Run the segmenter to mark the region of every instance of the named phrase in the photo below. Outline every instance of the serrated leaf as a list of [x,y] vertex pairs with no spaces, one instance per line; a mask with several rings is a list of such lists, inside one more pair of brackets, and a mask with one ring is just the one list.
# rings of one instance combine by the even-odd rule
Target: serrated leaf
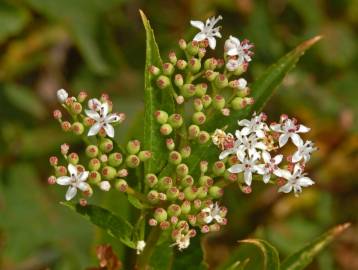
[[114,214],[108,210],[98,206],[94,205],[90,205],[82,206],[78,204],[66,202],[61,203],[66,206],[90,220],[93,224],[107,231],[107,233],[114,237],[118,239],[124,244],[131,248],[135,248],[135,243],[131,240],[131,236],[133,232],[133,226],[128,222],[121,217]]
[[263,268],[261,269],[270,270],[278,270],[280,269],[280,265],[279,256],[277,251],[272,245],[267,242],[263,240],[257,239],[246,239],[238,242],[241,243],[245,243],[252,244],[259,248],[261,251],[263,255]]
[[288,257],[282,262],[281,267],[282,270],[298,270],[305,269],[312,261],[317,254],[331,242],[336,237],[348,228],[351,225],[348,223],[346,223],[335,227],[307,245],[302,249],[296,252]]
[[162,66],[162,62],[157,44],[155,40],[154,33],[147,18],[141,10],[140,13],[146,34],[146,51],[145,74],[145,82],[144,86],[145,102],[144,133],[144,148],[152,152],[153,156],[145,165],[145,172],[157,172],[166,164],[168,152],[165,143],[165,138],[160,133],[160,125],[155,121],[154,112],[157,110],[162,109],[166,111],[170,114],[174,112],[174,105],[173,98],[170,91],[159,89],[156,85],[148,71],[148,68],[152,65],[161,68]]
[[[281,58],[274,64],[269,67],[264,74],[263,74],[255,81],[251,87],[253,97],[255,101],[254,105],[246,107],[245,109],[237,111],[232,111],[231,116],[225,117],[220,113],[214,114],[212,118],[210,118],[205,126],[205,130],[210,132],[218,128],[227,126],[227,130],[231,132],[237,128],[237,121],[241,119],[249,118],[253,112],[260,112],[266,103],[272,95],[277,87],[283,80],[285,76],[296,64],[305,51],[321,39],[319,35],[302,43],[293,50]],[[211,161],[217,158],[218,154],[217,148],[212,146],[211,142],[193,147],[192,155],[191,155],[187,163],[191,165],[191,174],[193,174],[193,169],[195,171],[201,160],[206,160]],[[217,126],[219,122],[221,126]]]

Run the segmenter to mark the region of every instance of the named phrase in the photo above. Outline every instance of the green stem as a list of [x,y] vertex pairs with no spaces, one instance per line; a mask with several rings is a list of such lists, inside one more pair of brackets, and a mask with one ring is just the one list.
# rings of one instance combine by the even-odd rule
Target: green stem
[[159,239],[162,232],[162,231],[159,227],[155,227],[153,228],[152,228],[149,234],[146,244],[146,246],[142,253],[138,258],[137,265],[137,269],[140,270],[148,270],[149,268],[149,264],[150,258],[151,258],[154,251],[154,249]]

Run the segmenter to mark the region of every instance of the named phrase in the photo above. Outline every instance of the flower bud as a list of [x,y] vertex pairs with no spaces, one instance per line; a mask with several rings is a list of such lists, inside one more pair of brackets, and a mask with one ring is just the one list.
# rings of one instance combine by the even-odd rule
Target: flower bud
[[176,64],[177,68],[180,70],[184,70],[187,66],[187,62],[185,60],[181,59],[179,59]]
[[139,152],[141,144],[139,140],[132,140],[127,143],[127,150],[129,154],[137,154]]
[[154,215],[155,220],[157,220],[159,222],[165,221],[167,218],[167,212],[162,208],[157,208],[156,210],[155,208]]
[[173,183],[173,179],[171,177],[167,176],[160,178],[158,182],[158,186],[161,191],[165,191],[172,187]]
[[181,90],[181,94],[185,97],[183,98],[189,98],[195,95],[196,87],[192,84],[184,84],[182,88],[181,86],[180,92]]
[[159,194],[158,192],[158,197],[160,201],[164,201],[163,202],[167,200],[167,195],[161,192]]
[[174,82],[177,87],[181,87],[183,85],[184,81],[183,76],[180,74],[176,74],[174,78]]
[[174,216],[173,215],[170,219],[170,223],[175,225],[176,224],[177,224],[179,220],[178,217]]
[[147,199],[153,204],[155,204],[159,202],[159,194],[156,190],[152,190],[150,191],[149,191],[147,195]]
[[215,162],[212,168],[212,170],[215,176],[220,176],[224,174],[226,167],[225,169],[225,165],[224,162],[220,161],[216,161],[218,162]]
[[222,197],[224,192],[222,188],[217,186],[212,186],[209,188],[209,192],[210,196],[214,198],[214,199],[218,199],[218,198]]
[[170,86],[171,83],[169,78],[163,75],[160,75],[156,81],[157,86],[161,89],[165,89]]
[[109,191],[111,187],[110,183],[107,181],[103,181],[99,183],[99,188],[104,191]]
[[101,180],[101,176],[99,172],[95,171],[91,171],[89,174],[89,175],[88,179],[89,183],[94,184],[98,184]]
[[97,156],[99,152],[99,150],[97,146],[95,145],[89,145],[87,146],[85,151],[87,156],[91,158],[93,158]]
[[225,64],[225,63],[224,59],[220,58],[218,58],[217,61],[218,61],[217,68],[219,68],[219,69],[223,67]]
[[210,140],[210,136],[208,132],[204,131],[200,131],[199,134],[198,138],[198,142],[201,144],[205,144],[206,143]]
[[174,114],[170,115],[170,116],[168,120],[168,123],[174,128],[179,128],[183,123],[183,117],[179,114]]
[[246,104],[243,99],[244,98],[239,97],[235,97],[232,101],[231,103],[232,107],[234,110],[238,110],[243,109],[246,105]]
[[206,115],[202,112],[195,112],[192,117],[192,122],[193,120],[194,124],[201,125],[205,123],[206,119]]
[[83,120],[83,123],[85,127],[91,127],[93,124],[94,126],[95,120],[89,117],[85,117]]
[[207,70],[215,70],[217,66],[218,63],[216,59],[214,58],[209,58],[205,60],[204,65],[204,69]]
[[117,174],[118,177],[124,177],[128,176],[128,170],[126,169],[122,169],[118,171]]
[[205,95],[208,87],[209,86],[205,83],[200,83],[196,85],[196,90],[195,95],[199,97],[201,97]]
[[193,185],[194,184],[194,180],[192,176],[190,175],[186,175],[181,181],[181,185],[184,187],[188,187]]
[[211,232],[216,232],[220,231],[221,226],[217,223],[209,225],[210,231]]
[[187,46],[187,45],[186,41],[184,39],[180,39],[178,43],[180,48],[183,50],[185,50]]
[[244,101],[247,105],[251,105],[254,104],[255,100],[251,97],[246,97],[245,96]]
[[117,173],[115,168],[114,168],[110,166],[105,166],[102,170],[102,174],[103,178],[107,180],[111,180],[115,178]]
[[197,210],[201,208],[202,202],[201,200],[197,199],[195,199],[193,203],[194,208]]
[[216,95],[214,99],[213,100],[213,105],[215,109],[219,110],[223,109],[225,105],[225,101],[224,97],[220,95]]
[[126,159],[126,165],[130,168],[135,168],[139,166],[140,164],[140,160],[138,156],[134,155],[129,155]]
[[73,123],[71,128],[73,132],[77,135],[81,135],[84,131],[84,127],[83,124],[79,123],[80,122],[76,122],[74,123]]
[[146,150],[142,151],[141,150],[138,154],[138,156],[140,160],[140,161],[144,162],[148,160],[152,157],[152,153],[150,151]]
[[201,68],[201,64],[200,60],[199,60],[196,58],[191,58],[189,61],[188,65],[189,69],[192,73],[197,73]]
[[203,174],[207,172],[208,168],[208,162],[204,160],[202,161],[200,161],[200,170]]
[[98,171],[100,169],[101,165],[101,163],[99,159],[95,158],[94,158],[90,160],[88,166],[91,171]]
[[214,70],[207,70],[205,73],[205,78],[206,76],[207,80],[211,82],[215,80],[219,73],[217,72],[212,71]]
[[188,187],[187,186],[184,190],[185,199],[191,201],[192,201],[197,198],[197,193],[198,189],[196,187],[192,186]]
[[183,159],[188,158],[191,154],[191,148],[188,144],[186,147],[185,145],[182,149],[181,147],[180,153]]
[[158,223],[155,219],[152,218],[151,220],[150,218],[148,222],[149,226],[157,226]]
[[76,115],[81,113],[82,111],[82,105],[78,102],[73,102],[71,105],[71,111],[73,114],[77,114]]
[[153,65],[151,65],[148,67],[148,71],[151,75],[156,76],[158,76],[160,73],[160,69],[157,67]]
[[79,158],[78,154],[73,152],[74,153],[70,153],[68,157],[68,162],[74,165],[75,165],[79,162]]
[[67,132],[71,130],[71,123],[67,121],[63,121],[61,124],[61,127],[63,131]]
[[212,98],[208,95],[204,95],[202,98],[203,104],[205,109],[206,108],[210,106],[212,102]]
[[48,177],[48,181],[47,179],[48,183],[48,184],[52,185],[56,183],[56,177],[52,175],[53,176]]
[[56,166],[58,163],[58,158],[56,156],[52,156],[49,158],[49,162],[51,166]]
[[188,129],[189,139],[193,139],[199,136],[200,132],[200,130],[199,126],[195,125],[190,125]]
[[105,138],[103,139],[101,139],[101,141],[99,145],[100,150],[104,152],[104,153],[108,153],[112,151],[113,149],[113,143],[111,139]]
[[179,189],[175,187],[172,187],[168,189],[166,193],[168,200],[169,200],[173,201],[177,199],[179,194]]
[[224,175],[225,179],[230,180],[228,181],[234,182],[238,180],[237,174],[231,173],[229,171],[225,171]]
[[208,191],[208,187],[204,186],[200,187],[198,189],[197,195],[198,199],[205,199],[207,196]]
[[181,213],[185,215],[186,214],[188,214],[191,210],[191,205],[190,201],[186,200],[182,203],[181,208]]
[[109,95],[106,93],[102,93],[100,99],[101,102],[107,102],[107,104],[109,100],[110,102]]
[[181,207],[179,205],[175,204],[171,204],[171,206],[170,204],[167,210],[168,210],[168,213],[170,217],[175,216],[180,216],[181,212]]
[[158,179],[156,175],[151,173],[149,175],[148,173],[145,177],[145,181],[148,186],[152,188],[158,183]]
[[110,154],[108,160],[109,165],[115,167],[119,166],[122,163],[123,159],[122,154],[118,152],[117,152]]
[[179,104],[179,105],[183,103],[185,100],[183,96],[180,95],[175,98],[177,104]]
[[164,124],[160,127],[160,131],[162,135],[166,136],[171,134],[173,130],[172,126],[169,124]]
[[244,194],[249,194],[253,191],[252,190],[251,186],[241,185],[239,185],[239,186],[241,190]]
[[76,167],[77,171],[80,173],[85,171],[85,167],[83,165],[77,164]]
[[175,65],[177,61],[177,57],[175,52],[174,51],[170,51],[168,55],[169,61],[174,65]]
[[208,187],[213,185],[214,181],[211,177],[203,175],[203,177],[202,175],[199,179],[199,184],[202,186],[206,186]]
[[234,75],[239,76],[243,74],[243,73],[247,71],[247,67],[248,67],[247,63],[246,63],[239,65],[239,67],[234,71]]
[[216,87],[220,88],[220,89],[224,88],[228,86],[228,81],[227,77],[223,74],[219,74],[216,78],[214,82]]
[[168,120],[168,113],[164,111],[158,110],[154,113],[154,117],[155,116],[157,122],[160,124],[163,124],[167,122]]
[[170,225],[170,222],[168,221],[163,221],[161,222],[160,222],[159,226],[161,230],[165,230],[169,229]]
[[87,92],[83,91],[81,91],[78,95],[77,100],[79,100],[77,101],[81,103],[85,101],[88,96]]
[[166,138],[166,145],[168,149],[169,150],[173,150],[175,148],[175,144],[173,139],[172,138],[168,138],[167,140]]
[[187,217],[189,222],[192,226],[196,226],[196,216],[194,215],[188,215],[188,217]]
[[198,55],[198,56],[201,60],[205,55],[206,53],[206,49],[204,48],[199,48]]
[[201,99],[197,98],[196,98],[193,103],[194,107],[194,110],[197,111],[202,111],[203,109],[203,103]]
[[57,98],[60,104],[61,102],[61,104],[65,103],[66,99],[68,98],[68,94],[66,90],[65,89],[61,89],[57,91]]
[[67,174],[67,170],[66,167],[62,166],[59,166],[55,168],[55,173],[56,177],[65,176]]
[[187,51],[190,55],[194,55],[198,54],[199,48],[199,46],[197,42],[193,41],[188,44],[186,49]]
[[123,179],[118,179],[115,184],[115,188],[118,190],[122,192],[126,192],[128,188],[128,186],[127,182]]
[[179,152],[175,151],[171,151],[169,154],[169,162],[172,164],[177,165],[181,163],[182,159],[182,158]]
[[168,76],[172,75],[175,69],[174,68],[173,64],[171,63],[164,63],[163,66],[163,74]]
[[108,156],[105,154],[103,154],[99,156],[99,160],[103,163],[107,163],[108,161]]
[[54,109],[53,114],[54,119],[59,120],[62,118],[62,112],[59,110],[55,110]]
[[187,175],[189,171],[189,169],[187,165],[183,163],[182,163],[178,165],[177,164],[176,171],[176,172],[179,177],[183,177]]

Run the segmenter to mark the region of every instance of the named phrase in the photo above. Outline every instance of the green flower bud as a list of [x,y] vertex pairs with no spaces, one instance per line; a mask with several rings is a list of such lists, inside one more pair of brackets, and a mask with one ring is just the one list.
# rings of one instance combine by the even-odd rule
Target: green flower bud
[[161,89],[165,89],[169,87],[170,85],[170,80],[167,76],[161,75],[160,75],[156,81],[157,86]]
[[220,58],[217,59],[218,62],[217,67],[218,69],[222,68],[225,64],[225,63],[224,59]]
[[197,195],[198,199],[202,199],[201,200],[206,198],[207,196],[208,191],[208,187],[204,186],[200,187],[198,189]]
[[161,191],[165,191],[172,187],[173,183],[173,179],[171,177],[167,176],[160,178],[158,184],[159,188]]
[[205,109],[206,108],[210,106],[212,102],[212,98],[208,95],[204,95],[202,98],[203,104]]
[[193,204],[195,209],[197,210],[201,208],[202,204],[202,201],[199,199],[195,199],[197,200],[194,200]]
[[183,202],[181,206],[181,213],[185,215],[189,213],[190,213],[191,209],[191,205],[190,201],[187,200]]
[[235,110],[239,110],[244,108],[246,104],[245,103],[243,99],[244,98],[238,97],[237,97],[233,99],[231,103],[233,109]]
[[193,139],[198,137],[200,133],[200,129],[199,126],[195,125],[190,125],[188,129],[189,139]]
[[99,152],[98,147],[95,145],[91,145],[87,146],[85,151],[87,156],[91,158],[93,158],[97,156]]
[[153,204],[155,204],[159,202],[159,193],[155,190],[151,190],[147,195],[147,199]]
[[234,71],[234,75],[239,76],[243,74],[245,71],[246,73],[247,67],[244,66],[246,65],[241,65]]
[[137,154],[139,152],[141,143],[140,142],[139,140],[132,140],[127,143],[127,150],[129,154]]
[[200,83],[196,85],[196,90],[195,95],[199,97],[201,97],[205,95],[208,87],[209,86],[205,83]]
[[158,183],[158,179],[156,175],[151,173],[149,175],[148,173],[145,177],[145,181],[148,186],[152,188]]
[[74,102],[72,103],[70,108],[72,113],[78,115],[76,114],[80,114],[82,111],[82,105],[78,102]]
[[170,217],[175,216],[180,216],[181,212],[181,207],[179,205],[175,204],[170,204],[172,205],[169,205],[168,209],[168,213]]
[[182,164],[177,165],[176,170],[177,175],[181,177],[183,177],[187,175],[189,171],[189,169],[187,165],[183,163],[180,163]]
[[142,151],[140,151],[138,155],[139,159],[143,162],[147,161],[148,160],[152,157],[152,153],[150,151],[146,150]]
[[164,111],[158,110],[154,113],[154,117],[155,116],[157,122],[160,124],[165,124],[168,120],[168,113]]
[[181,181],[181,185],[184,187],[188,187],[193,185],[194,184],[194,180],[192,176],[190,175],[186,175]]
[[183,117],[179,114],[174,114],[170,115],[170,116],[168,120],[168,123],[174,128],[179,128],[183,123]]
[[191,58],[189,61],[189,66],[188,64],[189,70],[193,73],[198,73],[196,72],[200,71],[201,67],[201,63],[199,59],[195,58]]
[[175,151],[171,151],[169,154],[169,162],[172,164],[177,165],[181,163],[182,159],[181,154],[179,152]]
[[65,176],[66,176],[67,172],[67,171],[66,167],[62,166],[57,166],[55,169],[55,173],[56,177]]
[[203,109],[203,103],[201,99],[197,98],[196,98],[193,103],[195,111],[202,111]]
[[214,82],[216,87],[221,88],[219,89],[224,88],[228,86],[228,81],[227,77],[223,74],[219,74],[216,78]]
[[157,208],[154,212],[154,216],[155,220],[157,220],[159,222],[165,221],[167,218],[167,212],[162,208]]
[[196,187],[192,186],[188,187],[186,187],[183,192],[184,192],[185,198],[187,200],[192,201],[197,198],[197,193],[198,189]]
[[97,171],[94,171],[90,172],[88,179],[89,183],[94,184],[99,184],[97,183],[101,182],[101,174]]
[[77,99],[79,103],[80,102],[81,103],[85,101],[88,96],[88,95],[85,91],[81,91],[78,95]]
[[206,53],[206,49],[204,48],[199,48],[198,55],[198,56],[201,60],[205,55]]
[[163,124],[160,129],[161,134],[166,136],[171,134],[173,130],[172,126],[169,124]]
[[74,165],[76,165],[79,161],[79,157],[77,153],[70,153],[68,156],[68,162]]
[[222,188],[217,186],[211,186],[209,189],[209,195],[215,199],[217,199],[221,197],[222,197],[224,192]]
[[224,176],[224,178],[232,182],[234,182],[238,180],[237,174],[231,173],[229,171],[225,171]]
[[254,104],[254,99],[251,97],[246,97],[245,96],[244,101],[246,105],[250,105]]
[[213,100],[213,105],[215,109],[220,110],[224,108],[225,106],[225,101],[224,97],[220,95],[216,95],[214,99]]
[[215,70],[217,66],[218,63],[216,59],[214,58],[209,58],[205,60],[204,65],[204,69],[207,70]]
[[202,186],[212,186],[214,182],[214,181],[211,177],[203,175],[203,177],[202,175],[199,179],[199,184]]
[[191,154],[191,148],[188,144],[187,146],[184,146],[180,151],[180,153],[183,159],[188,158]]
[[169,200],[173,201],[177,199],[180,191],[179,190],[179,189],[175,187],[172,187],[168,189],[166,193],[168,200]]
[[90,160],[88,166],[91,171],[98,171],[100,169],[101,165],[101,163],[99,159],[95,158],[94,158]]
[[103,178],[107,180],[111,180],[115,178],[116,177],[116,173],[117,173],[116,169],[110,166],[105,166],[102,170],[101,175],[102,173]]
[[200,125],[204,124],[206,120],[206,115],[202,112],[195,112],[192,117],[192,120],[195,124]]
[[126,159],[126,165],[130,168],[135,168],[139,166],[140,164],[140,160],[138,156],[134,155],[129,155]]
[[196,226],[197,222],[196,224],[196,216],[194,215],[188,215],[188,217],[187,217],[190,224],[190,225],[195,226]]
[[174,68],[173,64],[169,63],[164,63],[163,66],[163,74],[168,76],[172,75],[175,69]]
[[245,97],[249,96],[251,91],[250,90],[247,86],[246,88],[242,89],[241,89],[237,92],[237,96],[241,97]]
[[207,172],[208,168],[208,162],[204,160],[200,162],[200,170],[203,174]]
[[177,57],[175,52],[174,51],[170,51],[168,55],[169,61],[174,65],[175,65],[177,61]]
[[113,144],[112,140],[107,138],[103,138],[103,140],[102,138],[99,146],[100,150],[104,152],[104,153],[108,153],[112,151],[113,149]]
[[176,64],[177,68],[180,70],[184,70],[187,66],[187,62],[185,60],[181,59],[179,59]]
[[151,75],[156,76],[158,76],[160,73],[160,69],[157,67],[153,65],[151,65],[148,67],[148,71]]
[[196,89],[196,87],[192,84],[184,84],[182,88],[181,86],[180,92],[181,90],[181,93],[185,98],[189,98],[195,95]]
[[160,229],[164,231],[164,230],[168,230],[169,229],[171,224],[170,223],[169,221],[161,221],[159,225]]
[[168,149],[169,150],[173,150],[175,148],[175,144],[173,139],[172,138],[168,138],[166,141],[166,145]]
[[185,50],[187,46],[187,45],[186,41],[184,39],[180,39],[178,43],[180,48],[183,50]]
[[225,165],[224,162],[220,161],[216,161],[218,162],[215,162],[212,168],[212,170],[215,176],[220,176],[224,174],[226,167],[225,169]]
[[122,179],[118,179],[115,184],[115,188],[118,190],[122,192],[126,192],[128,188],[128,184],[127,184],[126,180]]
[[205,144],[206,143],[210,140],[210,136],[208,132],[204,131],[200,131],[198,138],[198,142],[201,144]]
[[118,166],[123,162],[123,158],[121,153],[117,152],[110,154],[108,160],[109,165],[114,166],[112,167],[116,167]]
[[207,80],[211,82],[215,80],[219,73],[217,72],[215,72],[211,70],[207,70],[205,73],[205,78],[206,76]]
[[193,41],[188,44],[186,49],[189,54],[194,56],[194,55],[198,54],[199,48],[199,46],[197,42],[193,42]]
[[[76,122],[72,124],[71,128],[74,134],[79,135],[83,134],[84,130],[84,127],[82,123]],[[64,123],[63,121],[62,124]]]
[[177,87],[181,87],[183,85],[184,81],[183,76],[180,74],[176,74],[174,78],[174,82]]

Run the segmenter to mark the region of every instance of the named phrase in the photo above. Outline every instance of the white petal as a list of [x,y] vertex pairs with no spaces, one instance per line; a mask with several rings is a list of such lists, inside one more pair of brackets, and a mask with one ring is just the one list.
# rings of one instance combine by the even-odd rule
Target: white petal
[[281,126],[281,124],[272,124],[271,126],[270,124],[270,127],[273,131],[277,132],[281,132],[282,131]]
[[101,103],[98,99],[94,98],[92,100],[91,98],[88,102],[88,107],[92,110],[98,110],[100,108],[101,104]]
[[302,169],[299,163],[296,163],[293,170],[293,175],[296,175],[301,174],[302,170]]
[[282,147],[286,144],[290,136],[291,135],[289,135],[285,133],[283,134],[281,134],[279,138],[279,146]]
[[72,186],[70,186],[67,191],[65,197],[67,201],[68,201],[75,197],[77,192],[77,188]]
[[68,164],[68,170],[71,176],[73,175],[77,176],[77,170],[76,166],[75,166],[72,164]]
[[250,128],[246,127],[244,127],[243,129],[242,127],[241,134],[246,136],[250,134],[251,132]]
[[288,170],[284,170],[282,168],[280,172],[281,176],[282,177],[288,180],[292,177],[292,175]]
[[114,137],[114,130],[113,126],[109,124],[105,124],[103,127],[107,135],[112,138]]
[[60,185],[69,185],[71,182],[71,178],[67,176],[63,176],[61,177],[60,177],[56,179],[56,183]]
[[238,121],[238,125],[243,126],[249,126],[251,123],[249,120],[245,119]]
[[299,129],[296,131],[300,133],[305,133],[311,130],[310,129],[310,128],[307,127],[303,125],[299,125]]
[[262,130],[260,129],[256,131],[256,136],[259,138],[264,138],[265,136],[265,132]]
[[301,155],[300,151],[296,151],[293,155],[292,158],[292,162],[295,163],[296,163],[302,159],[302,155]]
[[244,180],[247,185],[250,186],[252,182],[252,172],[250,171],[245,171],[244,174]]
[[233,153],[233,150],[231,149],[227,149],[220,153],[219,158],[220,160],[224,159],[228,156]]
[[88,176],[89,176],[89,172],[87,171],[83,171],[85,172],[81,172],[78,177],[78,180],[82,182],[87,180]]
[[280,164],[283,158],[283,155],[279,154],[281,155],[277,155],[272,159],[274,160],[274,164],[278,165],[279,164]]
[[301,145],[300,144],[300,143],[304,144],[301,142],[302,140],[298,134],[294,133],[292,134],[291,135],[291,139],[294,145],[295,144],[297,146]]
[[265,166],[265,164],[260,164],[255,167],[255,168],[258,174],[263,175],[266,173]]
[[243,171],[244,169],[244,168],[243,164],[236,164],[232,166],[227,170],[231,173],[239,173]]
[[263,177],[263,182],[266,184],[269,182],[270,178],[271,175],[269,174],[265,174]]
[[90,185],[88,183],[84,182],[81,182],[77,184],[77,188],[81,190],[82,191],[88,191],[90,189]]
[[207,36],[206,35],[206,34],[199,32],[198,35],[197,33],[193,39],[195,41],[199,42],[205,40]]
[[231,41],[237,46],[241,45],[240,44],[240,40],[239,39],[235,37],[230,35],[229,40],[230,38],[230,42]]
[[92,136],[97,134],[100,130],[102,126],[100,123],[95,123],[89,130],[87,136]]
[[267,149],[267,145],[266,145],[262,142],[258,142],[257,144],[256,142],[255,148],[263,150]]
[[97,121],[99,121],[100,117],[98,113],[96,111],[90,110],[85,110],[85,114],[89,117]]
[[306,177],[302,177],[298,179],[297,184],[303,187],[306,187],[314,184],[314,180],[313,182],[310,178]]
[[291,192],[292,188],[292,185],[290,183],[286,183],[285,185],[279,188],[278,192],[282,192],[287,193]]
[[262,157],[265,163],[269,163],[271,159],[271,155],[266,151],[263,151],[262,153]]
[[216,46],[216,39],[213,37],[207,37],[209,43],[209,47],[214,50]]
[[227,52],[227,55],[231,56],[235,56],[238,55],[239,52],[238,52],[237,48],[229,48]]
[[110,114],[105,117],[105,122],[110,123],[114,122],[118,122],[120,119],[120,117],[116,114]]
[[204,28],[204,23],[200,21],[197,21],[191,20],[190,23],[192,26],[197,28],[202,31]]
[[107,116],[109,110],[109,106],[107,102],[105,102],[101,105],[101,109],[100,109],[102,113],[102,116]]

